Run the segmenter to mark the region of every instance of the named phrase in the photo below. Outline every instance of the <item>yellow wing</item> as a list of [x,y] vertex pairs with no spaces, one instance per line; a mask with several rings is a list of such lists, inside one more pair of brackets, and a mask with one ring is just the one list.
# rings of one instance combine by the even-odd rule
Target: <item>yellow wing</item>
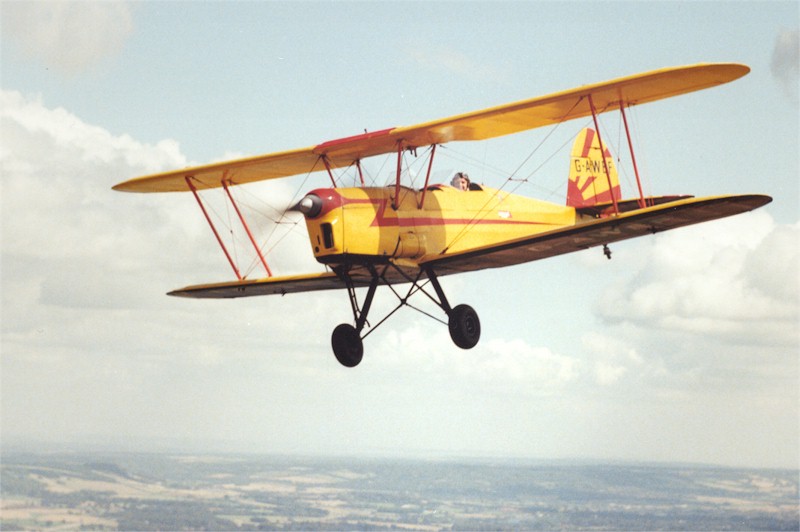
[[303,292],[343,288],[345,284],[332,272],[275,277],[252,280],[245,280],[189,286],[172,291],[169,295],[182,297],[220,299],[264,295],[284,295],[288,293]]
[[[205,299],[221,299],[269,295],[282,295],[293,293],[339,289],[343,289],[347,287],[346,283],[333,272],[318,273],[271,277],[259,279],[204,284],[189,286],[172,291],[168,295],[181,297]],[[370,271],[366,267],[357,265],[348,270],[349,279],[355,287],[368,287],[372,278]],[[380,276],[386,282],[392,284],[399,284],[407,282],[407,278],[393,269],[383,268]]]
[[587,96],[591,94],[596,110],[600,113],[618,109],[620,101],[625,105],[637,105],[696,91],[733,81],[747,74],[751,70],[746,65],[726,63],[716,64],[702,64],[662,69],[589,85],[565,91],[414,126],[395,129],[396,134],[412,145],[416,146],[460,140],[482,140],[555,124],[568,120],[591,116],[591,110]]
[[591,95],[597,111],[601,113],[618,108],[619,104],[636,105],[691,92],[730,82],[747,74],[750,68],[742,64],[721,63],[717,64],[702,64],[662,69],[584,86],[578,88],[411,126],[392,128],[331,141],[310,147],[171,171],[128,180],[112,187],[116,190],[134,192],[161,192],[190,190],[185,179],[190,178],[198,189],[219,187],[223,181],[235,184],[292,176],[326,169],[321,157],[333,168],[347,167],[363,158],[397,151],[399,147],[421,147],[455,141],[481,140],[519,132],[592,115],[587,96]]

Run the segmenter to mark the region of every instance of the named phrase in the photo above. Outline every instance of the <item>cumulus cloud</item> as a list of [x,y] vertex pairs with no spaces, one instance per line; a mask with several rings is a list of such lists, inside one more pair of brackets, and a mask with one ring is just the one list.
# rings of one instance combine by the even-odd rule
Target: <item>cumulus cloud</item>
[[477,392],[488,394],[550,395],[582,382],[588,369],[580,358],[558,353],[547,347],[535,346],[520,338],[508,339],[486,337],[472,350],[455,349],[445,327],[426,322],[409,327],[384,331],[385,336],[375,363],[394,373],[423,373],[429,376],[438,376],[446,381],[455,375],[460,383],[466,383]]
[[[132,435],[172,433],[177,417],[199,424],[198,435],[206,434],[209,409],[220,409],[216,399],[201,408],[184,402],[200,400],[200,390],[226,392],[224,370],[267,361],[270,376],[289,371],[320,350],[317,335],[308,335],[309,323],[277,318],[276,309],[287,315],[304,316],[313,324],[330,309],[324,295],[310,301],[301,297],[267,301],[206,302],[178,300],[164,296],[167,290],[191,283],[230,280],[232,276],[190,194],[149,195],[125,194],[110,190],[113,184],[130,177],[187,165],[178,143],[169,139],[150,145],[87,123],[65,109],[47,107],[40,98],[6,90],[0,93],[0,172],[2,176],[1,301],[3,432],[65,442],[73,434]],[[311,256],[306,237],[301,244],[306,256]],[[231,398],[226,408],[241,407]],[[229,409],[216,419],[224,420]]]
[[609,386],[614,385],[633,371],[641,371],[645,361],[635,346],[628,343],[619,337],[612,337],[592,331],[584,335],[582,341],[585,351],[591,355],[592,365],[592,371],[595,382],[601,386]]
[[[3,243],[4,265],[13,271],[13,262],[33,261],[36,269],[48,269],[46,280],[38,284],[40,296],[51,304],[87,305],[89,298],[108,306],[109,299],[100,295],[98,279],[90,279],[86,272],[102,264],[103,270],[130,275],[132,296],[138,297],[133,279],[138,271],[155,282],[166,282],[157,275],[170,275],[182,284],[226,279],[224,258],[215,253],[213,239],[191,196],[122,194],[111,190],[113,184],[128,178],[188,165],[177,141],[166,139],[154,144],[144,144],[126,135],[113,135],[103,128],[87,124],[63,108],[49,109],[37,96],[27,97],[13,90],[0,93],[0,125],[4,142],[0,156],[3,172]],[[299,229],[290,224],[273,232],[279,211],[266,211],[261,204],[248,208],[249,214],[260,210],[266,215],[254,218],[253,229],[260,230],[260,236],[273,233],[273,243],[289,232],[296,237],[280,244],[296,250],[283,265],[295,270],[312,256],[305,240],[297,243]],[[205,198],[218,213],[226,213],[221,194],[208,193]],[[288,202],[290,194],[286,186],[280,184],[272,189],[271,196]],[[84,290],[67,299],[64,293],[82,282],[97,288]],[[245,269],[251,251],[248,244],[240,255]],[[240,225],[230,225],[240,245],[246,238],[239,233]],[[176,270],[192,261],[193,270],[176,275]],[[242,195],[242,205],[250,205],[251,196]],[[205,249],[207,253],[198,254],[197,249]]]
[[785,94],[794,102],[798,102],[798,79],[800,76],[800,30],[782,30],[777,36],[773,50],[770,66],[773,77],[777,80]]
[[77,2],[66,0],[52,1],[22,2],[5,2],[3,6],[2,31],[24,54],[48,67],[69,75],[75,75],[90,68],[99,62],[118,53],[133,31],[133,16],[127,3],[118,1],[100,2]]
[[[107,250],[109,243],[104,241],[115,213],[107,209],[107,203],[113,199],[110,188],[114,182],[139,173],[148,173],[162,168],[184,165],[186,161],[175,141],[165,140],[155,145],[142,144],[127,136],[114,136],[102,128],[86,124],[65,109],[48,109],[38,97],[27,97],[15,91],[3,91],[0,95],[0,122],[4,144],[0,157],[4,178],[4,229],[3,249],[4,253],[27,254],[47,257],[54,253],[60,258],[85,254],[90,249]],[[32,230],[38,233],[36,239],[27,238]],[[69,243],[84,242],[84,245],[69,247]]]
[[[38,97],[28,97],[14,91],[1,91],[0,96],[0,130],[3,140],[0,162],[3,178],[2,215],[2,299],[4,332],[14,330],[23,342],[27,334],[46,325],[49,330],[75,325],[54,309],[103,309],[132,307],[145,301],[141,284],[136,275],[146,274],[153,264],[161,262],[167,272],[171,257],[163,248],[166,227],[179,232],[169,221],[170,211],[159,208],[161,199],[121,213],[122,196],[109,189],[116,181],[138,174],[181,165],[186,162],[176,142],[168,140],[152,145],[140,143],[127,136],[115,136],[100,127],[88,125],[66,110],[47,108]],[[4,346],[8,346],[13,336],[4,336]]]
[[797,285],[800,268],[800,225],[777,225],[768,212],[763,210],[731,218],[680,230],[659,236],[648,250],[638,271],[607,291],[597,312],[610,323],[632,323],[642,327],[707,337],[714,337],[721,341],[769,346],[792,346],[798,343],[798,320],[800,316],[800,290]]
[[[194,164],[183,155],[177,142],[169,138],[150,145],[87,123],[65,109],[48,107],[39,96],[27,96],[15,91],[1,91],[0,96],[0,170],[2,174],[2,300],[3,356],[94,357],[109,352],[169,357],[188,348],[193,360],[218,363],[231,359],[230,346],[263,341],[262,330],[248,338],[248,332],[267,322],[272,328],[271,350],[279,350],[304,349],[301,338],[307,324],[293,320],[275,320],[273,314],[263,314],[264,301],[208,302],[177,300],[164,296],[165,291],[190,284],[231,280],[233,276],[191,194],[127,194],[110,190],[113,184],[131,177]],[[233,188],[258,240],[279,251],[268,258],[274,271],[284,274],[320,267],[313,260],[303,223],[275,226],[279,213],[252,199],[259,191],[246,191]],[[236,242],[227,242],[244,270],[256,277],[264,275],[240,226],[229,221],[221,190],[203,194],[220,228],[230,226],[225,238],[235,235]],[[331,311],[325,294],[312,300],[296,297],[265,302],[290,314],[320,317]],[[287,205],[291,196],[288,184],[277,183],[265,197]],[[217,314],[215,325],[227,331],[206,327],[196,312],[212,307]],[[244,356],[262,356],[263,344],[237,350]],[[144,336],[132,331],[150,331]]]

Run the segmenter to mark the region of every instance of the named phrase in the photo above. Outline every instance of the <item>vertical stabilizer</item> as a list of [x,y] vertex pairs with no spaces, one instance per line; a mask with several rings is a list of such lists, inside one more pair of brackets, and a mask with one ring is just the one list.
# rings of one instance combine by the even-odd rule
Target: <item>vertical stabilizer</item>
[[[569,178],[567,196],[567,205],[574,207],[585,207],[603,203],[612,202],[612,190],[614,198],[621,199],[621,194],[616,165],[609,150],[605,148],[605,157],[609,175],[607,177],[601,154],[600,143],[597,133],[592,129],[586,128],[579,133],[574,143],[571,154]],[[609,187],[609,177],[611,184],[611,191]]]

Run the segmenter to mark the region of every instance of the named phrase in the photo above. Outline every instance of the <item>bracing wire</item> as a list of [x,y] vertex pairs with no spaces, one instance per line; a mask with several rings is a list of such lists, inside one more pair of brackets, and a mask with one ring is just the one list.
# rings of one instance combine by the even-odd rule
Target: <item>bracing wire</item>
[[528,155],[507,178],[498,190],[498,192],[502,192],[510,183],[517,182],[516,186],[504,196],[497,195],[491,196],[469,221],[462,228],[445,247],[441,253],[444,253],[466,234],[479,222],[484,219],[492,211],[486,207],[496,200],[498,200],[493,209],[502,204],[509,195],[514,193],[522,184],[527,182],[529,178],[521,179],[516,179],[515,176],[540,149],[543,145],[555,132],[564,121],[583,99],[581,96],[573,105],[559,120],[551,130],[533,149]]

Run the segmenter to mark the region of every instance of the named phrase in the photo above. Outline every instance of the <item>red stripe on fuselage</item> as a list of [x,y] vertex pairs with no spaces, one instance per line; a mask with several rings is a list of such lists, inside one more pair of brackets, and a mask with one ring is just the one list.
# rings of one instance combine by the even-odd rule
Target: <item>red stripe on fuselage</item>
[[[376,227],[389,227],[434,226],[457,225],[468,225],[472,224],[481,225],[542,225],[542,222],[522,221],[507,219],[452,218],[410,215],[412,216],[399,216],[387,217],[386,213],[389,203],[389,199],[382,199],[378,200],[372,199],[369,202],[378,206],[375,217],[369,226]],[[365,200],[355,200],[354,203],[365,203]],[[350,200],[344,199],[343,201],[346,203]]]
[[[323,208],[318,217],[328,213],[333,209],[350,205],[362,205],[371,204],[376,206],[376,214],[369,227],[401,227],[424,226],[469,225],[550,225],[543,222],[527,221],[508,219],[480,219],[476,217],[472,218],[447,218],[443,217],[406,215],[402,216],[385,216],[390,204],[390,198],[347,198],[343,196],[335,189],[317,189],[310,192],[319,196],[323,201]],[[427,213],[426,211],[412,211],[414,212]],[[489,215],[484,210],[483,216]]]

